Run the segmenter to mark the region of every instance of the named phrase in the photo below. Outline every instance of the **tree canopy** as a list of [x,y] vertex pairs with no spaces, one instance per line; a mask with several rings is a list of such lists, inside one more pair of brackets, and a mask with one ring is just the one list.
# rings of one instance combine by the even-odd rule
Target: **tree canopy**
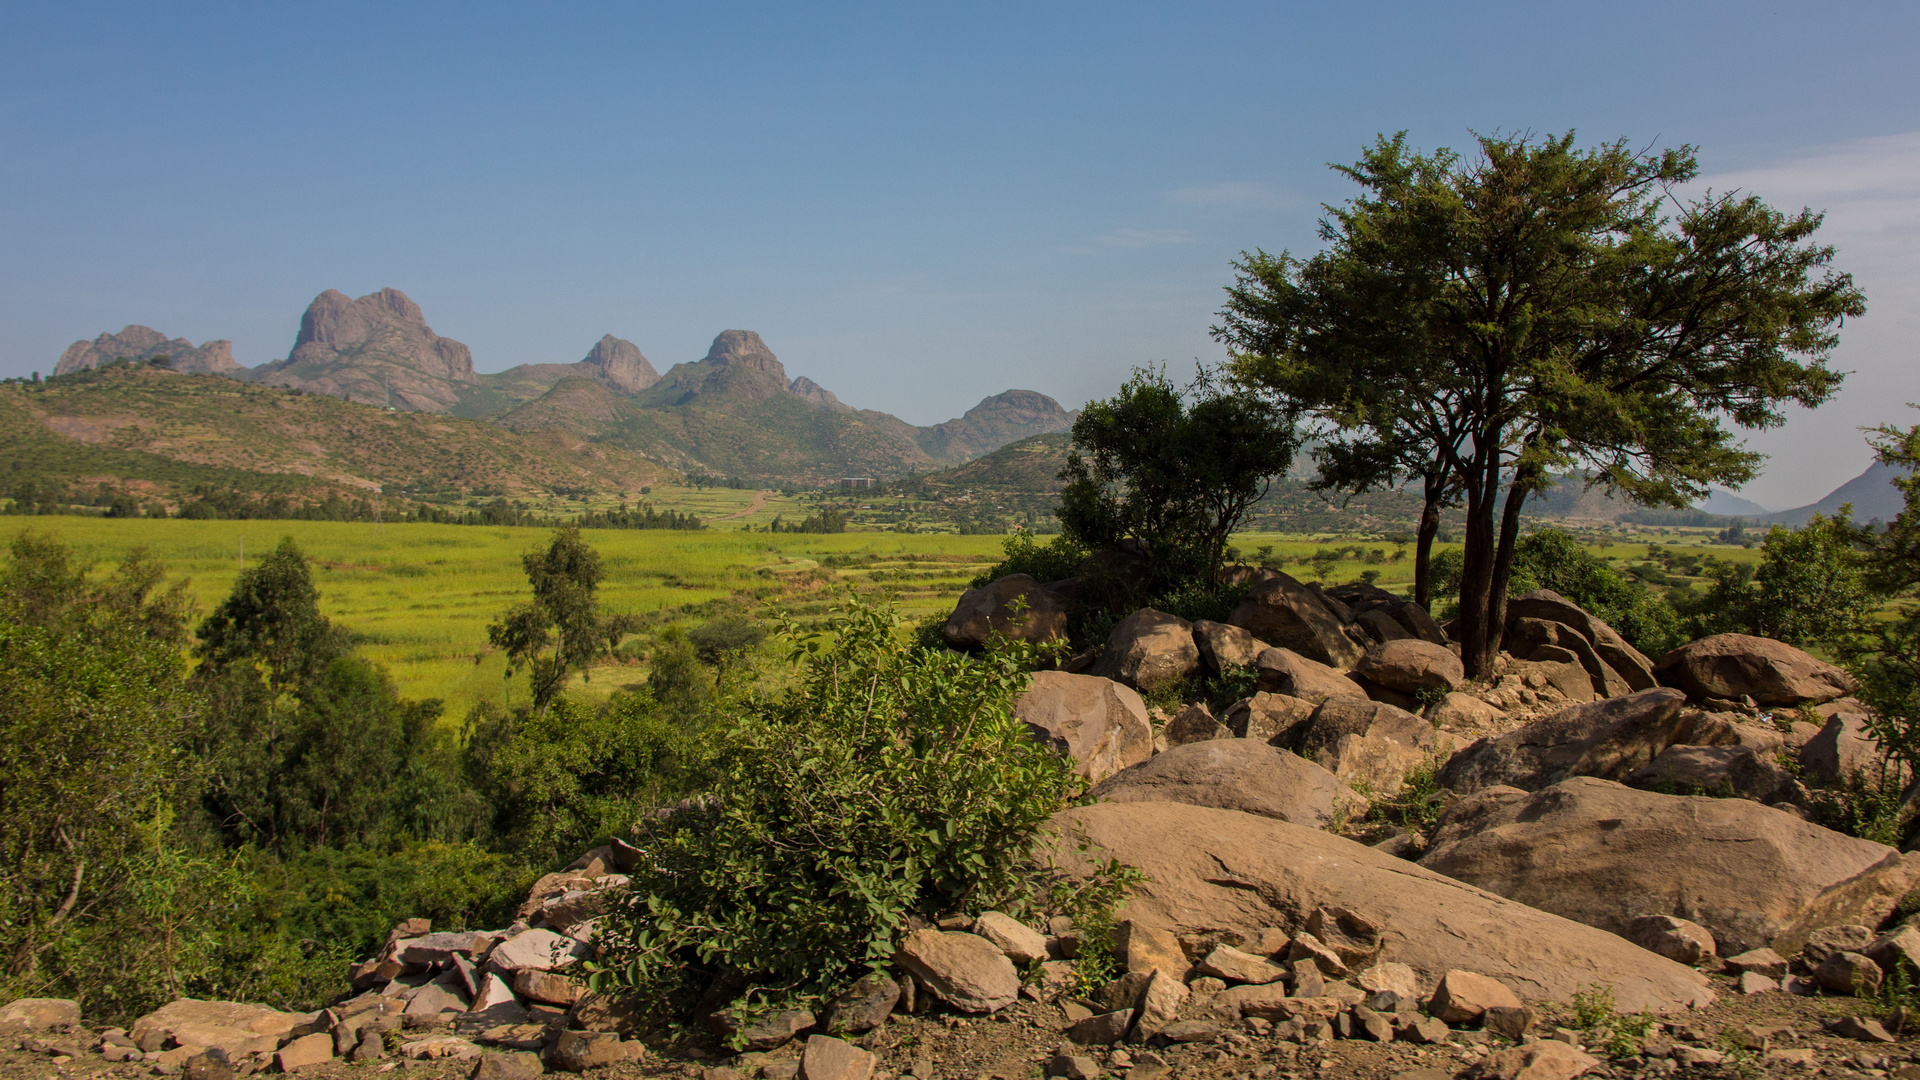
[[1090,402],[1072,428],[1073,446],[1060,477],[1068,482],[1058,512],[1065,534],[1091,550],[1110,548],[1127,538],[1145,544],[1157,586],[1210,578],[1223,560],[1228,539],[1244,513],[1290,465],[1297,441],[1289,416],[1269,402],[1227,391],[1203,372],[1183,395],[1159,370],[1137,369],[1113,399]]
[[1484,673],[1498,650],[1521,508],[1558,473],[1581,471],[1594,483],[1646,504],[1683,506],[1713,483],[1735,486],[1753,477],[1760,456],[1742,447],[1732,429],[1777,426],[1786,402],[1814,407],[1831,397],[1842,376],[1826,366],[1842,319],[1864,312],[1864,299],[1849,277],[1830,269],[1834,249],[1811,242],[1822,218],[1808,209],[1788,215],[1749,195],[1710,192],[1682,204],[1671,190],[1698,174],[1693,148],[1636,153],[1623,141],[1582,150],[1571,133],[1560,137],[1482,135],[1474,157],[1410,151],[1403,135],[1381,139],[1343,173],[1365,190],[1322,220],[1323,251],[1307,260],[1259,252],[1242,258],[1216,333],[1235,350],[1235,377],[1330,425],[1351,469],[1343,483],[1378,483],[1389,471],[1438,476],[1442,495],[1455,484],[1467,504],[1460,633],[1468,673]]

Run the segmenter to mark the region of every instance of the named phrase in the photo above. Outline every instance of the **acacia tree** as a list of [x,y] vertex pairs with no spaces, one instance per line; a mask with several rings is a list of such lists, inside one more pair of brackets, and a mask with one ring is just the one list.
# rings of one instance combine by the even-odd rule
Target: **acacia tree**
[[1067,481],[1058,513],[1065,534],[1096,551],[1130,538],[1145,543],[1156,589],[1210,579],[1222,562],[1229,537],[1245,513],[1289,467],[1297,441],[1290,418],[1270,403],[1227,392],[1203,372],[1183,395],[1160,370],[1137,369],[1113,399],[1089,403],[1072,428],[1073,448],[1059,477]]
[[1842,376],[1825,366],[1843,317],[1864,312],[1864,299],[1847,275],[1830,270],[1833,248],[1810,243],[1822,217],[1807,209],[1789,216],[1750,196],[1711,193],[1681,205],[1669,190],[1698,174],[1693,148],[1636,154],[1623,141],[1579,150],[1571,133],[1557,138],[1484,136],[1471,161],[1445,149],[1426,156],[1408,151],[1403,135],[1381,139],[1343,173],[1366,190],[1322,221],[1323,251],[1306,261],[1260,252],[1242,259],[1217,334],[1236,349],[1235,374],[1291,406],[1326,420],[1375,453],[1415,438],[1431,452],[1434,469],[1464,495],[1467,516],[1460,616],[1463,661],[1472,676],[1486,673],[1499,649],[1520,513],[1529,495],[1552,485],[1552,473],[1584,470],[1590,482],[1644,504],[1684,506],[1713,482],[1736,487],[1754,475],[1760,455],[1743,449],[1730,427],[1763,428],[1782,423],[1781,404],[1819,405],[1832,395]]
[[490,643],[508,652],[508,677],[524,665],[529,669],[534,711],[543,714],[573,669],[585,673],[592,660],[632,627],[628,615],[604,619],[597,614],[597,587],[605,575],[598,553],[582,538],[578,527],[557,528],[546,548],[527,552],[522,561],[534,593],[534,600],[513,606],[488,628]]

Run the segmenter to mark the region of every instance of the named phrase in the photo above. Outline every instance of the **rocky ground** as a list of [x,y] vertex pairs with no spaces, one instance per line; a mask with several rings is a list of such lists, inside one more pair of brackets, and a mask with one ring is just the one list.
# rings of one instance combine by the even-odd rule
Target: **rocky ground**
[[[1275,1035],[1272,1024],[1228,1025],[1212,1040],[1155,1046],[1077,1047],[1064,1038],[1067,1016],[1057,1007],[1024,1000],[988,1017],[899,1014],[855,1042],[876,1055],[871,1080],[908,1076],[923,1080],[1024,1080],[1041,1077],[1064,1044],[1111,1080],[1361,1080],[1366,1077],[1434,1080],[1472,1074],[1489,1059],[1517,1044],[1487,1032],[1461,1029],[1437,1045],[1346,1039],[1301,1042]],[[1615,1043],[1604,1031],[1580,1031],[1571,1008],[1544,1008],[1534,1038],[1572,1038],[1599,1059],[1584,1075],[1623,1078],[1679,1076],[1711,1080],[1760,1077],[1920,1077],[1920,1042],[1910,1034],[1896,1042],[1863,1041],[1829,1032],[1828,1026],[1861,1012],[1860,1004],[1839,998],[1810,998],[1779,994],[1743,996],[1730,977],[1715,976],[1716,1004],[1667,1021],[1660,1031]],[[594,1071],[607,1079],[685,1077],[689,1080],[793,1080],[804,1044],[793,1043],[772,1052],[737,1055],[711,1048],[656,1051]],[[14,1048],[0,1053],[0,1080],[52,1077],[145,1078],[157,1074],[152,1062],[113,1063],[86,1049],[72,1055]],[[478,1072],[475,1060],[410,1060],[389,1057],[363,1063],[331,1061],[299,1070],[313,1080],[369,1076],[394,1071],[430,1078],[467,1080]],[[490,1065],[489,1075],[503,1079],[520,1073]]]
[[[572,966],[595,953],[598,920],[646,854],[616,838],[535,884],[510,927],[445,933],[410,919],[348,976],[356,992],[317,1014],[293,1014],[241,1003],[174,1001],[123,1030],[87,1024],[73,1001],[23,1000],[0,1008],[1,1075],[173,1076],[222,1080],[265,1070],[327,1075],[402,1070],[483,1080],[519,1080],[554,1071],[727,1080],[1123,1080],[1399,1077],[1409,1080],[1568,1080],[1572,1077],[1920,1076],[1920,1029],[1901,1009],[1920,977],[1920,856],[1809,822],[1812,788],[1880,758],[1846,672],[1777,642],[1726,634],[1692,643],[1654,663],[1593,617],[1552,592],[1516,597],[1497,680],[1468,686],[1446,632],[1416,606],[1356,587],[1338,595],[1271,573],[1228,623],[1190,622],[1144,608],[1118,623],[1103,650],[1037,676],[1015,709],[1035,737],[1073,759],[1094,800],[1056,815],[1036,857],[1067,875],[1095,874],[1095,854],[1141,871],[1106,942],[1061,916],[1027,925],[994,911],[911,926],[891,964],[818,1008],[736,1019],[723,1001],[670,1041],[642,1038],[617,1003],[589,993]],[[966,594],[944,632],[950,642],[1063,621],[1073,588],[1007,579]],[[1203,670],[1252,677],[1259,689],[1215,718],[1202,704],[1153,715],[1142,699]]]

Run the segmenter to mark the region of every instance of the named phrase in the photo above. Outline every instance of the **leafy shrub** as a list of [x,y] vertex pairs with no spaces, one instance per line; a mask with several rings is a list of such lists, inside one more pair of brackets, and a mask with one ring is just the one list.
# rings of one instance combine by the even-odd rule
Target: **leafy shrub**
[[1074,537],[1062,533],[1043,543],[1036,542],[1032,534],[1022,531],[1009,534],[1003,542],[1004,559],[973,579],[970,586],[981,587],[1001,577],[1018,573],[1027,574],[1042,584],[1072,577],[1090,553],[1088,548]]
[[476,786],[492,809],[495,841],[535,865],[559,865],[610,835],[625,835],[645,810],[682,795],[698,767],[698,749],[684,730],[665,716],[645,690],[621,692],[599,709],[564,698],[555,699],[543,714],[524,709],[510,713],[489,702],[476,706],[467,721],[467,766]]
[[1867,630],[1872,613],[1882,600],[1869,586],[1860,530],[1851,524],[1848,509],[1832,517],[1814,515],[1806,526],[1792,531],[1775,525],[1762,542],[1759,566],[1718,561],[1705,569],[1713,582],[1705,593],[1684,603],[1690,637],[1732,632],[1772,638],[1800,646],[1841,645]]
[[629,898],[602,925],[606,948],[594,984],[656,995],[677,987],[690,969],[731,973],[750,1002],[827,992],[851,974],[888,963],[910,915],[927,917],[1007,903],[1022,890],[1021,860],[1035,834],[1075,787],[1067,762],[1029,738],[1011,708],[1026,683],[1031,650],[1008,645],[973,660],[903,644],[892,605],[866,606],[850,594],[824,622],[831,635],[807,634],[783,616],[782,628],[803,668],[802,680],[783,700],[757,703],[716,735],[711,783],[697,805],[660,826],[647,846],[654,859],[634,872]]

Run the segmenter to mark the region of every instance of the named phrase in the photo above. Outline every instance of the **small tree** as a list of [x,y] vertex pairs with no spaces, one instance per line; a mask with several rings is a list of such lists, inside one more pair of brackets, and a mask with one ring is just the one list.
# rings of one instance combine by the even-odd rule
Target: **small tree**
[[1709,571],[1714,583],[1703,595],[1687,604],[1691,630],[1700,635],[1733,632],[1772,638],[1800,646],[1842,647],[1869,629],[1872,614],[1884,599],[1868,583],[1865,547],[1872,539],[1850,520],[1851,506],[1843,506],[1832,518],[1816,514],[1803,528],[1790,530],[1776,524],[1762,541],[1760,564],[1716,563]]
[[1889,754],[1920,773],[1920,425],[1903,431],[1885,425],[1876,430],[1874,443],[1880,461],[1903,470],[1893,482],[1904,494],[1903,508],[1883,531],[1867,533],[1871,545],[1866,554],[1867,584],[1875,595],[1892,601],[1893,617],[1873,624],[1871,634],[1848,649],[1850,665],[1862,682],[1861,696],[1870,707],[1874,733]]
[[488,628],[490,643],[507,651],[509,678],[523,666],[529,670],[534,712],[544,712],[575,669],[585,678],[589,664],[630,629],[633,621],[627,615],[604,620],[597,612],[597,588],[604,575],[599,555],[582,537],[577,527],[556,529],[547,547],[524,554],[523,562],[535,599],[512,607]]
[[1864,312],[1864,300],[1847,275],[1830,272],[1833,249],[1810,242],[1822,219],[1811,211],[1785,215],[1753,197],[1710,193],[1666,216],[1670,190],[1698,173],[1692,147],[1643,155],[1618,142],[1580,151],[1571,133],[1558,138],[1479,136],[1477,159],[1409,153],[1403,136],[1381,139],[1353,166],[1339,169],[1366,191],[1322,222],[1325,249],[1307,262],[1261,253],[1243,259],[1218,334],[1236,348],[1236,375],[1268,389],[1281,404],[1317,416],[1389,459],[1412,438],[1464,495],[1467,515],[1460,608],[1463,663],[1472,677],[1489,672],[1499,648],[1522,508],[1555,474],[1585,470],[1593,482],[1642,503],[1684,506],[1711,482],[1736,486],[1753,476],[1759,456],[1740,447],[1727,425],[1757,429],[1782,423],[1781,403],[1816,406],[1832,395],[1842,376],[1826,367],[1841,319]]
[[1073,425],[1073,448],[1059,477],[1067,482],[1058,512],[1065,533],[1076,543],[1098,550],[1128,538],[1145,543],[1158,590],[1193,581],[1209,582],[1223,561],[1229,538],[1243,515],[1289,467],[1298,441],[1292,423],[1283,412],[1251,396],[1227,393],[1203,372],[1183,395],[1158,370],[1137,369],[1113,399],[1090,403]]

